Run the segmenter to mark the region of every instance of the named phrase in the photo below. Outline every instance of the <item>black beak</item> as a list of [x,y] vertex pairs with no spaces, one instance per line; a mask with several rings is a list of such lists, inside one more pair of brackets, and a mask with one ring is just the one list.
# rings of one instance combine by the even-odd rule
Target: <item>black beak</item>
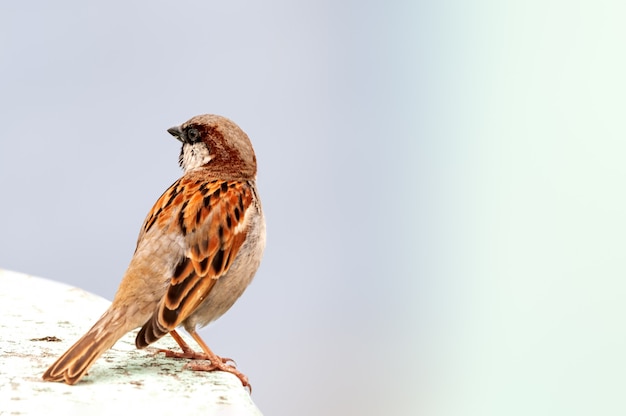
[[174,126],[176,127],[172,127],[167,130],[170,134],[180,141],[184,143],[183,132],[180,127],[181,126]]

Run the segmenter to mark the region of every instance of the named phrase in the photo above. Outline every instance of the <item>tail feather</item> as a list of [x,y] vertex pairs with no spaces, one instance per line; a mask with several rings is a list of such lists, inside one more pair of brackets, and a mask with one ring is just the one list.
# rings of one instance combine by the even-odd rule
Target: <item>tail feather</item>
[[105,351],[112,347],[119,338],[127,332],[123,329],[118,327],[117,329],[107,325],[103,325],[106,318],[106,314],[94,326],[47,369],[43,376],[44,381],[62,381],[68,384],[72,385],[76,383],[84,376],[96,359],[100,357]]
[[141,349],[156,341],[161,338],[172,330],[161,325],[158,319],[158,315],[155,313],[152,318],[145,323],[137,335],[135,342],[137,348]]

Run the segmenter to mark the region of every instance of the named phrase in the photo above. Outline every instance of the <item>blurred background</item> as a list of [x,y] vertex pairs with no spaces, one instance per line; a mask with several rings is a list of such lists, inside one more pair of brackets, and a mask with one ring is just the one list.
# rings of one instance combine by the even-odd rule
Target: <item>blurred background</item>
[[338,1],[176,1],[4,2],[0,7],[0,235],[0,267],[66,282],[111,299],[132,255],[140,225],[157,197],[182,173],[177,164],[179,145],[165,130],[201,113],[218,113],[235,120],[252,138],[259,163],[258,183],[267,218],[268,240],[264,261],[251,287],[225,316],[200,332],[216,353],[235,358],[254,386],[254,400],[265,415],[488,415],[625,414],[625,357],[626,147],[626,6],[620,1]]

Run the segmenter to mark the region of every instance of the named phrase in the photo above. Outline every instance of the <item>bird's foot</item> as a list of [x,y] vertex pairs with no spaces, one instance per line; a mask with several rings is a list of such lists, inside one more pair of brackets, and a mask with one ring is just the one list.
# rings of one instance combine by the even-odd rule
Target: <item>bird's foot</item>
[[246,375],[237,370],[232,359],[228,358],[224,358],[214,355],[215,356],[207,359],[199,359],[205,361],[196,361],[190,362],[185,365],[185,368],[195,371],[224,371],[232,374],[239,378],[243,386],[247,388],[251,393],[251,387]]
[[171,331],[170,334],[182,349],[182,353],[164,349],[157,350],[157,353],[164,353],[166,357],[190,359],[195,361],[186,364],[184,367],[194,371],[224,371],[232,374],[239,378],[243,385],[251,392],[251,386],[247,377],[236,368],[236,363],[232,358],[220,357],[213,353],[211,350],[195,331],[190,331],[190,334],[198,344],[202,348],[203,352],[196,352],[188,345],[176,331]]
[[[237,364],[235,362],[233,359],[225,357],[220,357],[216,356],[212,357],[207,354],[203,352],[197,352],[191,349],[186,350],[178,352],[167,349],[158,349],[154,354],[162,353],[169,358],[174,358],[196,360],[211,361],[212,358],[221,361],[222,365],[225,365],[233,367]],[[211,371],[210,369],[205,371]]]

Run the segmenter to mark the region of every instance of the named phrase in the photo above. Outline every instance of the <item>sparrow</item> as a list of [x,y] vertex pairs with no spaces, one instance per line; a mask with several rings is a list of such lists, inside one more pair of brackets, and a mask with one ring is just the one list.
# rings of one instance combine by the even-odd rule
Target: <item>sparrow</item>
[[[117,340],[130,331],[141,327],[135,339],[136,348],[144,348],[169,333],[181,348],[182,352],[162,350],[167,356],[200,360],[187,365],[190,369],[207,371],[222,370],[236,375],[245,387],[249,387],[248,379],[231,364],[232,360],[215,355],[196,332],[196,328],[204,326],[223,315],[240,296],[251,282],[260,264],[265,246],[265,222],[256,185],[257,166],[255,153],[247,135],[232,120],[216,115],[199,115],[167,131],[182,143],[179,162],[185,173],[165,191],[151,209],[141,227],[135,251],[111,305],[88,332],[51,365],[43,375],[45,381],[60,381],[73,385],[82,378],[97,358],[115,344]],[[175,330],[179,325],[183,327],[201,348],[202,352],[195,352]]]

